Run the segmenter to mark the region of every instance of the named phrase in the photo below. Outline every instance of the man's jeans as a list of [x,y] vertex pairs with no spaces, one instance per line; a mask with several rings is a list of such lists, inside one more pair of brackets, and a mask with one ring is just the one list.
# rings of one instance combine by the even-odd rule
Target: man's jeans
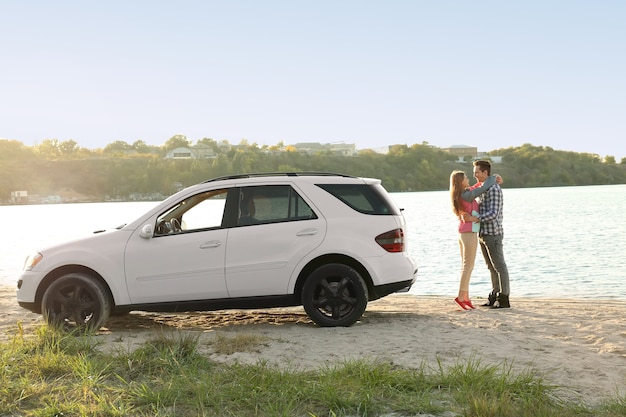
[[491,275],[492,287],[492,292],[501,293],[508,296],[510,294],[509,275],[507,267],[504,259],[503,248],[503,235],[481,235],[479,238],[480,246],[486,263]]

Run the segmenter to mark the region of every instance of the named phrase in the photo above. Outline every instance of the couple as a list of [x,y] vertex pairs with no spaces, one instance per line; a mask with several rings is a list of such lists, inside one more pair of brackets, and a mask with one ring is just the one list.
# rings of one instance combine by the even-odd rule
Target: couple
[[508,270],[504,259],[503,248],[503,228],[502,224],[503,216],[503,195],[500,186],[502,179],[499,175],[491,175],[491,165],[489,161],[479,160],[473,162],[473,174],[478,182],[470,188],[468,176],[462,171],[454,170],[450,177],[450,192],[453,212],[459,219],[459,242],[462,264],[460,287],[455,303],[464,310],[470,310],[475,308],[469,297],[469,281],[474,265],[478,243],[479,244],[491,276],[492,290],[488,297],[488,301],[483,305],[493,308],[510,308],[509,297],[510,291]]

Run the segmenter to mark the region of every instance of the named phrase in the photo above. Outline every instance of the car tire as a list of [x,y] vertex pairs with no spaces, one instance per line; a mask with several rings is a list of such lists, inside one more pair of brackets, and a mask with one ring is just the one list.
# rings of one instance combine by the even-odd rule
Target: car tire
[[112,302],[107,290],[100,281],[89,275],[81,273],[69,273],[54,280],[44,293],[42,304],[44,319],[51,325],[71,329],[97,330],[106,323],[111,312]]
[[302,302],[307,315],[318,325],[322,327],[345,327],[353,325],[360,319],[366,308],[368,300],[368,292],[364,281],[358,272],[349,266],[342,264],[327,264],[318,268],[311,273],[304,284],[302,292]]

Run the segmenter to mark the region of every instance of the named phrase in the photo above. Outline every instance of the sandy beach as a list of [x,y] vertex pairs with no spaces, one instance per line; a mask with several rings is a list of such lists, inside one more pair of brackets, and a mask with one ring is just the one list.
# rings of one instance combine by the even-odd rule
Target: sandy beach
[[[436,368],[439,360],[444,366],[475,360],[485,365],[508,364],[516,370],[534,370],[548,382],[565,388],[560,392],[568,398],[594,404],[626,394],[626,301],[592,301],[553,299],[511,299],[511,310],[492,310],[484,308],[466,312],[458,309],[451,298],[397,294],[370,303],[361,321],[349,328],[319,328],[310,321],[301,307],[260,310],[235,310],[179,314],[134,312],[126,316],[113,318],[96,336],[102,344],[102,349],[131,349],[163,331],[196,331],[200,338],[199,349],[211,359],[222,362],[256,363],[261,361],[291,368],[313,368],[352,359],[385,360],[401,366]],[[42,317],[18,307],[13,287],[0,287],[0,340],[7,341],[17,332],[17,322],[21,323],[27,335],[43,323]],[[231,355],[218,355],[212,351],[210,341],[218,336],[233,337],[241,334],[261,336],[263,343],[253,352],[238,352]],[[483,303],[481,299],[474,298],[475,304]]]

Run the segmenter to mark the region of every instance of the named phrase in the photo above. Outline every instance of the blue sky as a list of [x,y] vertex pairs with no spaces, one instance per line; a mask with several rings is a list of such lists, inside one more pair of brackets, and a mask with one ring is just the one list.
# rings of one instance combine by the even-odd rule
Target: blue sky
[[427,142],[435,146],[472,145],[483,151],[526,144],[626,158],[626,1],[549,0],[537,1],[356,0],[170,1],[52,1],[0,0],[0,138],[13,139],[32,146],[46,139],[74,140],[82,147],[95,149],[117,140],[161,145],[172,136],[181,133],[193,142],[204,137],[238,143],[243,139],[260,145],[297,142],[356,143],[358,148]]

